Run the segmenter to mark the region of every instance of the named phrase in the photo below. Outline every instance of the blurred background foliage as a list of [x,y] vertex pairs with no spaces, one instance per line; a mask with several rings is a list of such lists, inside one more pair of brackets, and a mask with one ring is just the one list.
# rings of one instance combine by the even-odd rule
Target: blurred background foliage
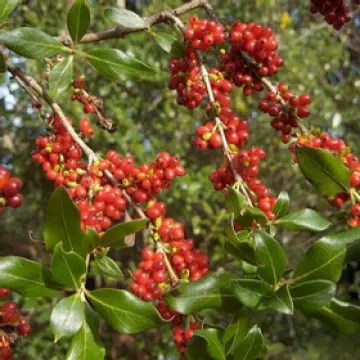
[[[127,79],[116,82],[100,76],[80,59],[76,60],[76,75],[85,74],[89,91],[105,100],[106,114],[114,119],[119,130],[111,135],[99,129],[89,144],[101,154],[112,147],[123,154],[132,154],[138,163],[151,162],[159,151],[168,151],[181,157],[188,173],[160,197],[168,204],[169,215],[186,223],[187,235],[195,239],[198,245],[210,255],[212,271],[225,268],[238,272],[240,268],[222,249],[226,219],[223,196],[212,189],[208,174],[223,161],[220,152],[202,152],[191,145],[196,126],[202,122],[202,110],[190,111],[175,104],[175,95],[166,88],[169,75],[167,70],[168,56],[155,42],[150,34],[139,33],[122,40],[86,45],[91,48],[104,46],[122,49],[158,69],[157,75],[152,80],[138,81]],[[280,52],[286,61],[286,66],[278,73],[278,79],[289,83],[294,92],[308,91],[313,97],[312,114],[306,125],[322,128],[335,135],[344,137],[356,153],[360,130],[359,120],[360,58],[360,16],[354,16],[353,22],[338,33],[308,11],[308,1],[288,0],[211,0],[216,12],[226,23],[233,20],[254,21],[273,27],[281,43]],[[0,220],[0,238],[1,254],[17,254],[48,261],[39,244],[30,240],[28,232],[32,231],[35,238],[40,239],[45,210],[52,188],[39,167],[32,163],[30,155],[36,138],[45,131],[41,118],[31,107],[27,97],[6,74],[0,83],[0,164],[5,165],[24,180],[25,205],[17,210],[7,210]],[[298,314],[294,317],[267,312],[254,314],[253,321],[259,323],[265,333],[269,347],[263,359],[360,359],[359,333],[351,337],[340,335],[316,321]],[[247,99],[238,90],[234,96],[235,108],[241,116],[249,119],[252,130],[250,144],[262,145],[268,155],[262,166],[262,179],[277,194],[282,190],[289,191],[292,201],[292,210],[311,206],[333,220],[340,230],[344,220],[342,214],[336,214],[301,176],[292,162],[287,146],[282,144],[270,125],[269,117],[257,111],[258,95]],[[113,333],[106,327],[101,331],[108,348],[108,359],[178,359],[174,347],[170,340],[170,331],[156,329],[135,337]],[[47,328],[49,305],[45,300],[38,301],[22,299],[26,311],[30,314],[35,331],[18,349],[17,359],[63,359],[67,342],[54,344]],[[10,19],[9,28],[20,26],[36,27],[53,35],[64,34],[67,8],[72,1],[24,0]],[[103,6],[124,6],[144,16],[182,4],[181,0],[127,0],[92,0],[92,32],[110,28],[105,22],[102,13]],[[359,303],[360,264],[354,263],[347,265],[338,291],[340,298]],[[277,237],[285,244],[291,268],[298,258],[317,237],[281,231]],[[125,268],[133,269],[139,258],[139,252],[142,245],[140,238],[136,248],[113,254]],[[44,64],[11,56],[12,61],[40,79]],[[80,105],[72,103],[65,97],[62,105],[76,125],[82,115]],[[175,31],[162,25],[156,28],[177,35]],[[102,286],[96,276],[94,286]],[[126,284],[112,284],[120,287]]]

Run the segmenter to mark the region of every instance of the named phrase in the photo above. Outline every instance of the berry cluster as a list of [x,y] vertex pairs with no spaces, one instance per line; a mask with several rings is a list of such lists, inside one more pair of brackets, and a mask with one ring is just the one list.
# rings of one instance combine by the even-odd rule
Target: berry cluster
[[173,338],[176,346],[180,354],[184,354],[186,351],[187,346],[191,338],[196,330],[200,328],[201,324],[199,321],[195,321],[187,328],[186,329],[180,326],[177,326],[173,327]]
[[[328,24],[332,25],[335,30],[339,30],[347,23],[352,19],[349,13],[349,7],[344,0],[310,0],[310,9],[311,13],[315,14],[320,13]],[[354,2],[358,5],[360,2],[358,0]]]
[[[295,154],[296,146],[306,146],[306,147],[323,149],[331,151],[334,155],[338,156],[342,161],[350,170],[350,182],[352,187],[352,191],[356,191],[360,189],[360,160],[357,156],[350,152],[350,150],[342,139],[330,136],[326,131],[320,134],[315,133],[297,137],[297,142],[291,145],[291,151]],[[359,204],[360,197],[357,195],[352,199],[350,193],[340,193],[329,199],[330,203],[335,207],[340,208],[351,199],[353,203],[350,212],[351,210],[352,217],[348,219],[348,225],[352,227],[360,226],[360,202]],[[294,160],[297,161],[296,157],[294,154]]]
[[93,129],[92,128],[90,120],[87,118],[82,118],[79,123],[79,127],[82,134],[87,137],[91,137],[94,133]]
[[308,107],[311,103],[311,96],[307,94],[303,94],[299,96],[294,95],[293,93],[289,91],[287,84],[283,83],[279,83],[276,88],[277,92],[270,91],[266,95],[259,103],[259,108],[262,112],[267,113],[273,118],[271,125],[274,129],[280,131],[282,134],[282,140],[285,144],[289,141],[289,137],[292,133],[293,129],[298,127],[298,118],[302,119],[307,117],[310,115],[310,111]]
[[209,21],[205,19],[200,19],[192,15],[189,19],[189,27],[185,29],[184,34],[185,40],[189,42],[194,49],[202,51],[207,51],[216,45],[221,44],[225,42],[225,34],[223,25],[214,21]]
[[[0,325],[2,329],[0,336],[0,360],[13,360],[13,354],[12,347],[16,341],[19,336],[26,336],[30,334],[32,330],[26,319],[21,317],[19,313],[18,305],[13,301],[5,301],[0,307]],[[0,299],[7,299],[10,295],[10,290],[5,288],[0,288]]]
[[2,214],[6,206],[14,208],[21,206],[23,202],[23,198],[20,192],[22,187],[22,183],[20,179],[16,177],[11,177],[11,173],[5,168],[0,166],[0,215]]

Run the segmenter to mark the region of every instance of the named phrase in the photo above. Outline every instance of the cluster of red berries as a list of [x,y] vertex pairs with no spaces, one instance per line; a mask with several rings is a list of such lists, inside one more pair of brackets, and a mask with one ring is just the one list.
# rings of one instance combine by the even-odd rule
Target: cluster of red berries
[[20,192],[22,186],[22,182],[19,178],[15,177],[11,177],[11,173],[5,168],[0,166],[0,215],[2,214],[6,206],[14,208],[21,206],[23,202],[23,198]]
[[259,108],[262,112],[267,113],[273,118],[271,125],[274,129],[280,131],[282,134],[282,140],[284,143],[288,143],[289,137],[292,133],[293,129],[298,127],[298,118],[302,119],[307,117],[310,115],[310,111],[308,107],[311,103],[312,100],[310,94],[304,94],[297,96],[290,92],[286,83],[279,83],[277,86],[277,92],[270,91],[266,95],[259,103]]
[[211,21],[204,19],[200,19],[192,15],[189,19],[189,27],[185,28],[184,35],[185,40],[189,42],[194,49],[202,51],[207,51],[216,45],[221,44],[225,42],[225,34],[223,25],[215,21]]
[[76,101],[80,102],[83,106],[83,112],[87,114],[96,112],[96,107],[92,100],[92,97],[86,96],[84,96],[80,90],[84,89],[85,83],[84,79],[85,80],[84,76],[78,76],[73,82],[73,86],[75,90],[73,95],[71,96],[72,101]]
[[200,328],[201,324],[199,321],[195,321],[187,328],[186,329],[180,326],[177,326],[173,327],[173,338],[176,346],[180,354],[184,354],[186,351],[187,346],[191,338],[196,330]]
[[87,137],[91,137],[94,133],[93,128],[92,128],[90,120],[87,118],[82,118],[79,123],[79,127],[82,134]]
[[[248,188],[252,193],[253,196],[256,200],[256,206],[265,213],[269,220],[275,220],[275,215],[273,209],[276,199],[275,197],[270,196],[270,193],[267,187],[258,179],[259,169],[259,165],[261,161],[265,157],[265,153],[261,148],[253,147],[247,150],[240,150],[237,154],[233,155],[232,160],[239,174],[245,182]],[[213,171],[209,177],[213,184],[215,190],[223,190],[235,183],[235,178],[232,170],[229,164]]]
[[[26,336],[30,334],[32,330],[26,319],[22,318],[19,313],[18,305],[12,301],[5,301],[0,307],[0,321],[1,327],[4,331],[1,332],[0,339],[0,360],[12,360],[13,358],[12,346],[13,346],[19,336]],[[10,290],[5,288],[0,288],[0,299],[7,299],[10,295]]]
[[[334,29],[339,30],[347,23],[352,19],[349,12],[349,7],[344,0],[310,0],[310,9],[311,13],[315,14],[320,13],[328,24],[332,25]],[[359,5],[360,1],[356,0],[355,4]]]
[[[350,182],[352,187],[356,190],[360,189],[360,160],[355,154],[351,153],[344,140],[331,136],[326,132],[319,134],[313,134],[300,136],[297,138],[297,142],[291,145],[291,151],[295,154],[296,146],[306,146],[306,147],[323,149],[331,151],[334,155],[338,156],[342,161],[350,170]],[[348,219],[348,225],[352,227],[360,226],[360,203],[357,202],[352,204],[351,211],[352,217]],[[350,193],[340,193],[329,200],[332,205],[338,208],[340,208],[351,199]],[[294,154],[294,160],[297,161],[296,157]]]

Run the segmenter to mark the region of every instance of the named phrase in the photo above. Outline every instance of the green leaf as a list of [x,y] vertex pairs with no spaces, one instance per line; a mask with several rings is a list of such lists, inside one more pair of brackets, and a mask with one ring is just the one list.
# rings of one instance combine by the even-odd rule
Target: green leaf
[[60,94],[67,90],[72,81],[73,73],[73,56],[69,56],[69,57],[62,59],[52,70],[50,74],[49,81],[49,94],[51,97],[56,99]]
[[9,16],[19,4],[20,0],[1,0],[0,3],[0,20],[5,18]]
[[0,287],[5,287],[25,297],[39,297],[54,296],[58,294],[58,291],[54,289],[55,285],[50,273],[45,269],[43,265],[37,262],[31,261],[21,257],[14,256],[0,257]]
[[75,0],[73,4],[69,10],[67,16],[67,26],[71,37],[74,42],[79,42],[84,35],[87,31],[89,27],[91,16],[89,7],[87,5],[85,0]]
[[312,280],[297,284],[290,287],[291,295],[292,295],[295,306],[301,310],[307,310],[312,311],[322,307],[330,302],[335,293],[336,289],[336,284],[331,281],[325,280]]
[[58,243],[55,247],[52,260],[51,269],[52,275],[57,282],[68,287],[72,289],[79,289],[81,285],[81,278],[86,272],[86,263],[84,259],[79,255],[73,251],[69,252],[65,252],[61,243]]
[[276,201],[274,206],[274,210],[273,210],[277,218],[280,218],[288,214],[290,205],[290,201],[288,193],[284,191],[281,191]]
[[128,221],[114,226],[107,230],[101,239],[99,239],[98,245],[103,247],[120,248],[125,248],[134,245],[125,243],[125,238],[129,235],[135,233],[144,229],[148,222],[148,219],[137,219],[139,220]]
[[299,211],[291,213],[290,214],[279,219],[274,222],[277,224],[288,230],[297,231],[307,231],[320,232],[325,230],[332,224],[322,217],[315,211],[311,209],[304,209]]
[[186,51],[184,45],[184,43],[177,40],[172,43],[170,54],[173,57],[182,58],[186,56]]
[[137,29],[141,29],[146,28],[145,20],[135,13],[131,11],[126,9],[112,8],[106,8],[104,11],[104,16],[107,21],[112,22],[122,27],[126,28]]
[[87,305],[85,309],[85,314],[86,320],[81,328],[73,338],[67,353],[66,360],[103,360],[105,357],[105,349],[99,337],[99,322],[96,313]]
[[293,280],[298,283],[310,280],[328,280],[336,283],[340,278],[346,253],[346,246],[360,239],[360,229],[355,228],[344,232],[323,237],[313,244],[302,259],[300,261],[294,273]]
[[[214,329],[208,329],[204,330],[197,330],[194,334],[189,343],[186,355],[186,359],[193,360],[203,359],[226,360],[225,351],[220,339],[220,335],[218,330]],[[199,353],[199,347],[205,349],[206,353]],[[206,344],[204,347],[204,343]],[[200,357],[205,356],[207,357]]]
[[349,168],[345,166],[339,157],[334,155],[329,151],[321,149],[315,149],[297,146],[296,151],[300,168],[305,178],[324,195],[330,197],[342,192],[346,192],[351,188],[350,179],[350,172]]
[[239,343],[243,340],[247,332],[248,326],[248,318],[247,316],[243,316],[243,317],[237,320],[236,320],[227,327],[224,332],[223,339],[223,343],[225,347],[226,356],[227,356],[234,353],[235,349]]
[[252,279],[238,279],[233,281],[233,288],[235,295],[240,302],[245,306],[251,308],[255,308],[259,303],[262,297],[267,294],[272,293],[273,291],[272,287],[266,282],[262,280]]
[[176,290],[174,294],[170,293],[164,296],[165,302],[173,309],[182,314],[191,314],[206,309],[221,309],[227,311],[232,311],[239,306],[232,289],[232,281],[236,277],[230,273],[220,273],[222,274],[209,275],[195,282],[182,285],[178,288]]
[[151,304],[141,300],[131,293],[124,290],[108,289],[99,289],[86,293],[92,305],[97,312],[103,316],[109,325],[119,332],[130,333],[134,334],[151,328],[155,328],[162,324],[162,320],[159,315],[155,307]]
[[55,342],[64,337],[70,337],[77,333],[83,325],[84,321],[84,311],[85,303],[81,299],[79,294],[75,294],[65,298],[60,301],[55,306],[52,311],[50,318],[50,325],[55,337]]
[[95,49],[86,54],[86,57],[96,70],[100,73],[116,80],[123,80],[122,76],[128,76],[138,78],[150,78],[155,75],[156,71],[155,69],[137,59],[134,58],[117,49]]
[[116,279],[121,280],[123,279],[123,275],[119,267],[115,261],[109,257],[105,256],[95,256],[95,261],[97,266],[103,275],[105,275]]
[[307,314],[320,320],[339,332],[348,335],[355,333],[359,329],[360,319],[360,307],[344,302],[340,301],[336,299],[332,299],[331,303],[314,312],[307,312]]
[[255,360],[258,356],[265,348],[264,341],[261,331],[257,326],[254,326],[249,332],[245,338],[237,347],[235,351],[235,360]]
[[256,257],[257,261],[265,265],[258,268],[258,275],[270,284],[276,285],[279,280],[283,274],[286,268],[286,256],[284,251],[281,245],[273,238],[268,234],[259,230],[255,230]]
[[293,302],[293,300],[290,294],[288,285],[286,284],[282,286],[281,286],[279,290],[272,294],[269,300],[267,301],[266,302],[267,306],[277,311],[287,314],[293,314],[294,307]]
[[57,243],[62,242],[65,251],[72,251],[72,249],[84,257],[87,252],[87,246],[80,224],[80,214],[78,209],[71,199],[64,187],[60,187],[55,190],[50,199],[46,219],[44,233],[45,245],[48,250],[53,250]]
[[45,58],[50,58],[58,54],[63,54],[69,51],[56,39],[37,29],[33,28],[21,27],[23,28],[18,28],[9,32],[0,32],[0,43],[2,43],[8,48],[17,54],[26,57],[41,60]]
[[152,36],[153,36],[156,42],[166,53],[170,53],[171,52],[172,44],[176,41],[176,37],[166,32],[152,32]]
[[233,188],[231,188],[230,187],[228,196],[225,201],[226,209],[227,207],[228,212],[238,213],[244,209],[247,205],[245,197],[237,190]]
[[0,55],[0,73],[2,73],[6,72],[6,65],[4,56],[1,52]]
[[86,232],[84,238],[84,240],[89,251],[90,251],[96,248],[97,244],[100,242],[100,238],[98,233],[92,228],[91,227],[87,227]]

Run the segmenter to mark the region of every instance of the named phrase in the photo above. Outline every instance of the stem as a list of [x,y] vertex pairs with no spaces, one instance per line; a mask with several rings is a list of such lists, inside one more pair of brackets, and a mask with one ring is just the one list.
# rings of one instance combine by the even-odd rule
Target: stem
[[165,251],[161,242],[158,242],[157,245],[158,248],[158,252],[162,253],[167,271],[170,277],[171,286],[175,288],[178,284],[179,286],[180,281],[173,268],[172,267],[170,262]]

